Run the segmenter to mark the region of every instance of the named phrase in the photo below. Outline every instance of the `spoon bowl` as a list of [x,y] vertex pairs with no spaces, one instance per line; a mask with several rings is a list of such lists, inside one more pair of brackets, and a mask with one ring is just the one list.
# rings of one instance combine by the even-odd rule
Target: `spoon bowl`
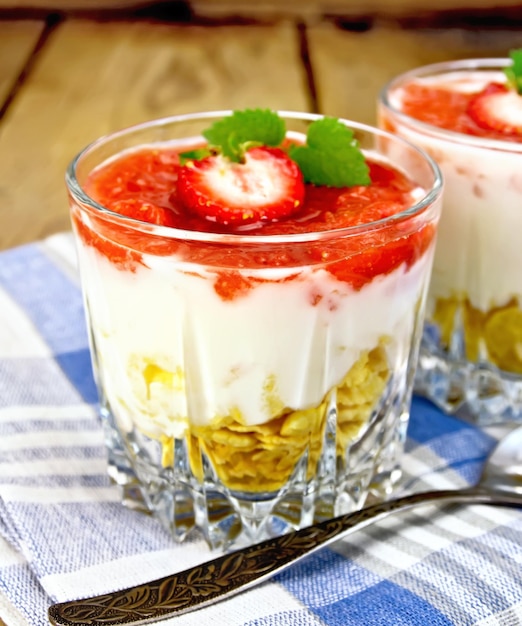
[[503,438],[493,451],[484,467],[478,486],[481,486],[522,496],[522,427],[518,427]]
[[266,580],[320,549],[350,534],[392,514],[403,512],[422,505],[437,504],[483,504],[513,507],[522,507],[522,427],[518,427],[502,439],[488,459],[478,483],[474,486],[457,490],[439,490],[422,492],[381,502],[352,513],[340,516],[230,553],[184,571],[147,583],[100,596],[55,604],[49,608],[49,621],[56,626],[70,626],[88,623],[92,626],[136,626],[157,621],[192,611],[232,596]]

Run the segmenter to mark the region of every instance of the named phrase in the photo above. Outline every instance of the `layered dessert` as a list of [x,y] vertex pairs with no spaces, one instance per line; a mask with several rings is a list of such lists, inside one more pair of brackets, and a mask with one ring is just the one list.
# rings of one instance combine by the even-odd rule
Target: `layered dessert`
[[[90,170],[81,186],[92,206],[73,197],[72,209],[97,376],[102,395],[136,460],[142,483],[175,474],[191,486],[208,484],[235,500],[280,498],[298,476],[301,486],[329,478],[334,499],[340,499],[349,477],[361,470],[356,490],[363,493],[372,479],[390,432],[397,430],[409,400],[410,381],[434,247],[439,198],[426,199],[428,190],[375,150],[362,153],[347,126],[326,117],[326,126],[315,131],[337,136],[333,149],[342,157],[339,171],[311,172],[323,158],[310,153],[309,136],[287,131],[267,145],[259,138],[242,142],[246,147],[237,159],[207,139],[206,134],[139,145],[119,152]],[[351,454],[351,445],[368,437],[366,450]],[[354,469],[354,461],[365,458],[366,466]]]
[[[387,88],[380,109],[381,126],[414,142],[433,156],[440,166],[445,180],[444,204],[439,230],[427,315],[437,328],[439,346],[453,363],[484,365],[508,376],[522,374],[522,277],[518,269],[522,263],[522,249],[517,238],[522,224],[522,102],[521,87],[522,51],[512,53],[512,61],[499,59],[456,62],[421,68],[396,79]],[[495,412],[503,409],[498,403]]]

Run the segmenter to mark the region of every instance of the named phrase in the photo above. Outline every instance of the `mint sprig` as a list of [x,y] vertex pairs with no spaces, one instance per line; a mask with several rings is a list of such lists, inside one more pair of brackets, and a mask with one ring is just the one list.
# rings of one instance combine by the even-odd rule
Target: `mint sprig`
[[306,145],[302,146],[294,145],[290,147],[289,156],[299,165],[306,182],[334,187],[348,187],[358,185],[366,185],[370,183],[369,169],[352,130],[336,118],[326,117],[313,122],[308,128]]
[[246,150],[254,145],[279,146],[285,137],[285,125],[283,120],[273,111],[266,109],[246,109],[242,111],[237,111],[213,124],[210,128],[203,132],[203,136],[207,139],[211,147],[220,148],[223,155],[235,162],[240,162]]
[[517,49],[510,52],[510,57],[512,61],[512,65],[505,68],[504,71],[510,86],[517,91],[517,93],[522,95],[522,49]]
[[[358,185],[367,185],[371,182],[366,161],[352,130],[336,118],[325,117],[312,122],[308,128],[305,145],[292,144],[287,148],[289,157],[297,163],[307,183],[335,187],[348,187]],[[190,159],[201,159],[211,153],[219,152],[233,162],[241,162],[246,151],[252,146],[281,146],[286,136],[285,122],[277,113],[268,109],[247,109],[242,111],[238,111],[216,122],[202,133],[209,145],[208,149],[198,150],[181,154],[183,162]]]

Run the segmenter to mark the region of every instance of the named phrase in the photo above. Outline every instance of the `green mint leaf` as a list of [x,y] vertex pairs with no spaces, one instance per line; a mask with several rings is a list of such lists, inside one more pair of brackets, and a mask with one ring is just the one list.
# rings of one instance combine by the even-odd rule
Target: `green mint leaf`
[[306,146],[292,146],[289,151],[289,155],[299,166],[304,176],[306,182],[318,185],[324,185],[334,187],[346,187],[358,185],[367,185],[371,182],[367,164],[351,129],[335,118],[327,117],[313,122],[308,128]]
[[268,109],[248,109],[241,111],[236,111],[231,115],[216,122],[207,130],[202,133],[212,147],[220,149],[223,155],[233,161],[240,162],[247,148],[257,145],[278,146],[283,140],[285,136],[285,122],[276,113]]
[[211,150],[207,148],[202,148],[183,152],[179,154],[180,162],[182,166],[184,164],[188,161],[193,160],[199,160],[204,158],[212,154]]
[[512,61],[512,65],[504,69],[504,72],[507,77],[508,82],[511,87],[517,91],[517,93],[522,94],[522,49],[518,49],[510,52],[510,57]]

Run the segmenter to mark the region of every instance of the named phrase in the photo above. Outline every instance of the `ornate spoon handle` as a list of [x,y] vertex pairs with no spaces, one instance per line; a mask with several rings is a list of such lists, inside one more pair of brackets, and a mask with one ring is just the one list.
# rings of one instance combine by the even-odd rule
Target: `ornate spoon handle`
[[486,504],[509,506],[522,506],[522,497],[507,492],[495,491],[478,487],[462,490],[436,491],[415,494],[373,505],[359,511],[345,515],[247,547],[178,573],[134,587],[90,598],[54,604],[49,609],[49,621],[56,626],[113,626],[117,625],[138,626],[192,611],[234,595],[268,579],[309,555],[345,536],[393,513],[432,503],[449,504],[453,503]]

